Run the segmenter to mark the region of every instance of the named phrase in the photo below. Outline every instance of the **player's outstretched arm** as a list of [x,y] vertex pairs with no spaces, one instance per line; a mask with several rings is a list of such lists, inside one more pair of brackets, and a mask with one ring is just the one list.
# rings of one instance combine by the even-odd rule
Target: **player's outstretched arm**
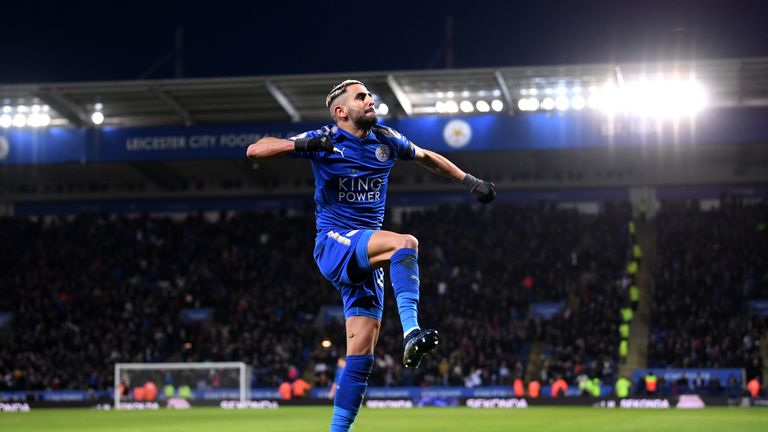
[[495,184],[477,178],[470,174],[463,171],[445,157],[437,153],[414,146],[416,149],[415,159],[418,163],[434,173],[450,178],[460,182],[470,189],[470,192],[482,203],[486,204],[492,202],[496,196]]
[[249,145],[246,153],[248,158],[253,159],[263,159],[279,157],[295,151],[298,152],[333,152],[333,146],[331,138],[327,134],[310,138],[299,138],[295,140],[288,140],[271,137],[265,137],[253,144]]
[[290,140],[281,139],[270,137],[265,137],[254,143],[248,146],[246,153],[248,158],[254,160],[271,158],[283,156],[295,150],[295,143]]

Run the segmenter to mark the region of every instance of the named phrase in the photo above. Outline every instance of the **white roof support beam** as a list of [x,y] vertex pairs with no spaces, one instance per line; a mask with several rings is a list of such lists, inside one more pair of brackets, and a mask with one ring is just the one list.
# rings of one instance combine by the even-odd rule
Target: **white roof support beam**
[[90,124],[90,117],[88,113],[54,88],[42,89],[38,92],[39,98],[52,108],[61,116],[65,118],[76,127],[82,127]]
[[267,89],[272,96],[281,106],[291,118],[292,122],[298,122],[301,120],[301,116],[297,109],[293,105],[282,91],[270,80],[266,80],[265,85]]
[[507,112],[513,113],[515,105],[511,93],[503,76],[502,72],[497,70],[494,75],[496,79],[498,85],[501,91],[507,108]]
[[166,93],[156,86],[151,87],[151,92],[158,98],[167,105],[177,114],[183,119],[184,123],[188,126],[192,124],[192,120],[189,112],[179,105],[179,103]]
[[400,84],[396,79],[392,73],[387,76],[387,83],[398,102],[407,116],[411,116],[413,111],[412,103]]

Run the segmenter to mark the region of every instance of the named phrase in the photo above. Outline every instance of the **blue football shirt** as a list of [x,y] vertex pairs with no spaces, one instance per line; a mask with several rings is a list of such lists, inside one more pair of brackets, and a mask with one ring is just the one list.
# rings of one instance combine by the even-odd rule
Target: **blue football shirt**
[[358,229],[380,229],[383,223],[389,174],[396,160],[412,160],[415,156],[415,147],[407,138],[391,128],[379,125],[375,125],[367,137],[359,138],[334,125],[328,125],[320,129],[306,132],[290,139],[311,138],[326,134],[332,137],[335,152],[293,152],[289,156],[310,159],[315,180],[316,225],[319,232],[331,228]]

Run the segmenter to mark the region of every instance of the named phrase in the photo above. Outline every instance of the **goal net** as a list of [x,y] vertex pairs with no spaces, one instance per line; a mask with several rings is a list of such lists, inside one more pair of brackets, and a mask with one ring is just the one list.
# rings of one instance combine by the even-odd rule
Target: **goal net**
[[114,371],[114,405],[116,409],[128,403],[156,403],[162,406],[182,408],[192,405],[206,405],[217,404],[224,400],[236,400],[245,403],[249,398],[249,390],[251,374],[250,367],[242,362],[207,362],[203,363],[116,363]]

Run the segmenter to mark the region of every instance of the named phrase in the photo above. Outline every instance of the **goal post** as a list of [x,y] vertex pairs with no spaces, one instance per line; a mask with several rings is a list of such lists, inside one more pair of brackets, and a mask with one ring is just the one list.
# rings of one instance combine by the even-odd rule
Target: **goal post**
[[237,399],[241,402],[246,402],[250,396],[249,391],[251,375],[251,368],[243,362],[171,362],[169,363],[116,363],[114,369],[114,406],[119,409],[122,402],[186,400],[188,402],[206,402]]

